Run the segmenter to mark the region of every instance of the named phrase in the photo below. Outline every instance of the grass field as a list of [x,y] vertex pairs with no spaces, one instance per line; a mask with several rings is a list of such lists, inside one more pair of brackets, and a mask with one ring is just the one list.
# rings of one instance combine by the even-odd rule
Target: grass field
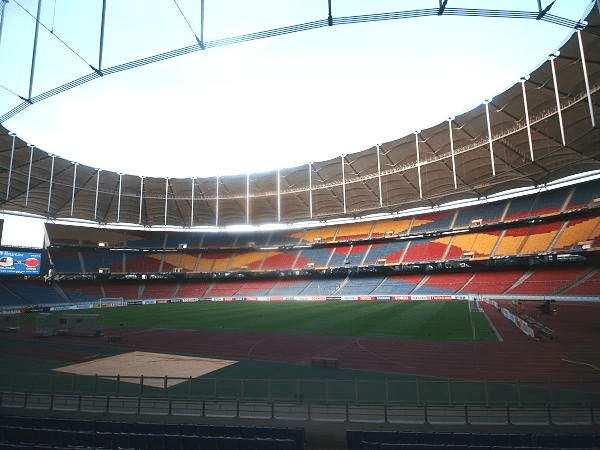
[[488,341],[497,339],[486,318],[481,312],[469,312],[468,302],[449,302],[233,302],[213,302],[166,304],[103,309],[92,311],[101,314],[102,323],[106,326],[117,326],[121,324],[153,328],[227,330],[310,335],[438,340],[483,340]]

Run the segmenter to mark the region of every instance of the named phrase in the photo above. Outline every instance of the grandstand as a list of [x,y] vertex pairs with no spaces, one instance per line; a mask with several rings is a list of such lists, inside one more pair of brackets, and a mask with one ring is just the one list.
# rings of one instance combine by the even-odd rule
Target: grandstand
[[[350,426],[471,426],[477,419],[490,428],[542,424],[553,431],[563,423],[596,431],[599,418],[597,332],[593,322],[600,303],[600,177],[600,105],[600,37],[600,3],[591,2],[586,23],[578,22],[565,45],[526,78],[477,108],[428,129],[340,158],[253,176],[252,186],[245,175],[182,179],[142,177],[106,171],[75,163],[35,147],[0,125],[0,202],[4,211],[46,218],[43,268],[39,275],[0,273],[0,312],[30,318],[7,339],[6,365],[48,350],[48,361],[83,360],[78,352],[96,352],[94,357],[156,345],[151,350],[233,358],[244,363],[212,378],[178,376],[182,385],[171,390],[167,374],[159,391],[145,391],[144,375],[130,385],[126,374],[97,374],[92,378],[58,378],[51,391],[35,392],[13,380],[10,390],[0,371],[0,448],[21,448],[26,445],[81,446],[188,448],[253,448],[304,449],[304,430],[211,425],[137,424],[60,419],[42,426],[27,419],[29,410],[72,413],[119,414],[183,416],[210,421],[289,423],[339,422],[338,437]],[[242,329],[205,329],[170,339],[165,303],[239,305],[246,301],[257,309],[238,313],[237,323],[267,323],[262,305],[350,304],[355,310],[328,310],[341,324],[341,337],[327,329],[327,316],[320,317],[315,336],[301,329],[276,328],[276,333]],[[158,305],[146,308],[157,326],[113,324],[102,344],[41,333],[32,341],[33,313],[97,309],[123,305]],[[381,434],[355,430],[347,435],[348,449],[423,448],[448,445],[488,448],[497,443],[474,433]],[[373,303],[380,309],[364,320],[386,323],[389,309],[401,302],[417,314],[389,327],[405,328],[406,340],[389,331],[354,335],[343,327]],[[507,448],[547,448],[550,437],[540,433],[505,439]],[[467,336],[431,339],[422,325],[454,326]],[[419,311],[428,307],[438,311],[463,304],[462,315],[424,316]],[[597,434],[572,438],[590,448],[598,444]],[[379,159],[382,154],[393,164],[383,172]],[[291,381],[276,377],[287,371],[295,374]],[[2,410],[20,407],[23,417]],[[38,316],[38,330],[51,315]],[[298,319],[290,315],[282,319],[288,326]],[[521,386],[521,377],[532,385]]]

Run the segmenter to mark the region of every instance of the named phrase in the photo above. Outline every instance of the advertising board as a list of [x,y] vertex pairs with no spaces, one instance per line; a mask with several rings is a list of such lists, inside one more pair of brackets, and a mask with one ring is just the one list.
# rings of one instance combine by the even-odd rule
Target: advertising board
[[40,273],[42,257],[42,252],[36,252],[7,249],[0,249],[0,275],[16,275],[20,274],[27,275],[39,275]]

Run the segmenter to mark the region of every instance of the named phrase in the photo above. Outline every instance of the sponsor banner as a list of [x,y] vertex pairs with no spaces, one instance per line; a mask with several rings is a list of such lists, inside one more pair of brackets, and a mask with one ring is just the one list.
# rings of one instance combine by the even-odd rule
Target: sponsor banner
[[379,295],[375,297],[376,300],[381,301],[387,301],[392,300],[392,296],[388,295]]
[[271,300],[276,301],[281,301],[283,298],[279,296],[275,297],[270,297],[272,298],[266,297],[259,297],[259,300],[263,301],[267,301]]
[[485,298],[480,300],[483,302],[489,304],[495,307],[497,310],[501,308],[499,307],[498,303],[495,300],[485,299]]
[[183,301],[182,299],[178,298],[173,298],[175,299],[171,299],[171,303],[182,303]]
[[73,305],[62,305],[50,307],[50,311],[63,311],[76,310],[91,309],[91,304],[77,304]]
[[220,302],[224,301],[224,298],[222,297],[212,297],[211,300],[215,302]]
[[448,295],[433,295],[429,297],[432,299],[430,300],[452,300],[453,298],[452,296]]
[[407,295],[396,295],[391,298],[395,301],[409,301],[411,300],[411,296]]
[[0,250],[0,275],[13,275],[17,274],[34,275],[39,275],[41,267],[42,253],[38,252],[4,250]]
[[245,300],[248,301],[256,301],[258,300],[257,297],[245,297]]
[[534,332],[532,328],[527,322],[520,318],[516,317],[514,318],[516,319],[515,323],[520,330],[522,331],[527,335],[531,337],[535,337]]
[[513,322],[515,322],[515,318],[513,314],[508,310],[505,308],[501,308],[501,313],[509,320]]
[[326,296],[326,301],[341,301],[341,296]]
[[530,325],[527,322],[513,314],[505,308],[501,308],[501,312],[506,318],[512,322],[523,332],[527,335],[531,337],[535,337],[534,331]]
[[[259,296],[261,297],[257,297],[257,301],[269,301],[270,299],[269,297]],[[274,300],[277,298],[275,297],[272,299]]]
[[411,298],[413,300],[419,301],[430,300],[430,296],[424,295],[412,295]]
[[155,304],[164,304],[171,303],[171,300],[163,299],[159,299],[161,300],[155,300]]
[[376,300],[376,297],[374,296],[359,296],[358,295],[357,300],[362,301],[367,301]]
[[150,300],[143,300],[143,304],[146,305],[152,305],[156,304],[156,300],[152,299],[148,299]]
[[142,300],[128,300],[127,303],[127,305],[140,305],[144,304]]
[[224,297],[223,296],[222,301],[227,302],[233,302],[235,299],[232,297]]
[[356,297],[354,296],[342,296],[341,299],[343,301],[355,301],[356,299]]
[[[460,300],[469,300],[469,297],[464,295],[457,295],[452,297],[455,299]],[[474,298],[473,300],[475,300]]]
[[309,300],[318,301],[326,301],[327,299],[327,297],[323,296],[313,296],[308,298]]

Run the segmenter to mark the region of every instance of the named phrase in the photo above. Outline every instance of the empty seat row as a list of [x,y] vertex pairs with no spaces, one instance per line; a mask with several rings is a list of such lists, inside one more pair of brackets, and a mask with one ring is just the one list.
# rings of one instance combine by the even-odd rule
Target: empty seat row
[[54,445],[62,445],[67,442],[72,445],[108,447],[118,440],[120,447],[140,447],[132,444],[136,441],[154,443],[160,448],[193,448],[193,441],[202,438],[224,438],[231,439],[260,440],[267,448],[304,449],[304,428],[278,428],[262,426],[238,426],[201,424],[157,423],[81,420],[57,418],[0,415],[0,442],[20,443],[28,439],[32,442],[50,443]]
[[[504,447],[512,449],[532,448],[543,449],[566,448],[600,448],[600,434],[577,434],[573,433],[547,434],[514,433],[508,434],[497,433],[443,432],[417,432],[359,431],[349,430],[347,436],[349,450],[365,450],[373,448],[382,449],[397,448],[427,450],[441,446],[458,450],[462,448],[468,448],[473,450],[477,447],[494,448]],[[398,447],[389,447],[393,445]]]

